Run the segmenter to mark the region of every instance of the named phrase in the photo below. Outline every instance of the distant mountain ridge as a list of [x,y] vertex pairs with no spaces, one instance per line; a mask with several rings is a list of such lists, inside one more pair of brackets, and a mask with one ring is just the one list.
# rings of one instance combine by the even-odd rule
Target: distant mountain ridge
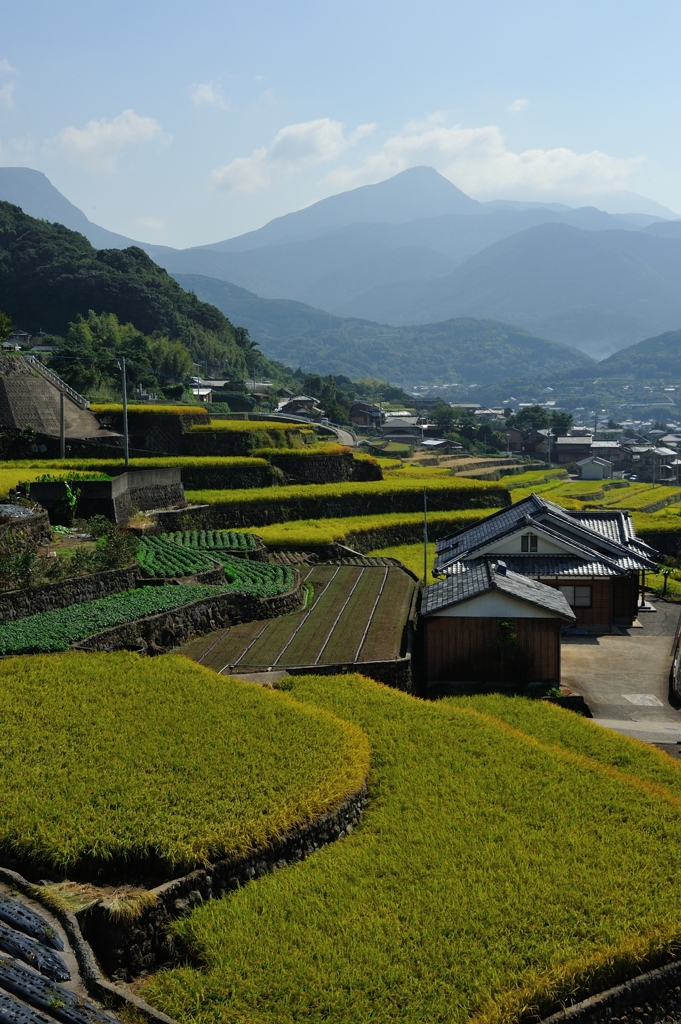
[[175,280],[202,300],[216,306],[230,318],[245,326],[260,343],[267,357],[310,372],[342,374],[355,379],[372,376],[406,386],[439,382],[488,384],[526,375],[558,376],[595,366],[594,360],[579,351],[539,338],[505,323],[467,318],[409,327],[394,327],[351,318],[344,319],[291,300],[267,300],[229,283],[196,275],[177,275]]
[[320,201],[237,238],[184,250],[136,242],[94,225],[38,172],[23,168],[0,168],[0,200],[6,195],[33,215],[59,221],[87,236],[94,245],[115,248],[136,244],[173,275],[198,275],[227,282],[264,298],[294,300],[340,317],[402,327],[473,317],[516,324],[524,331],[581,349],[600,358],[642,339],[681,326],[681,303],[677,298],[681,223],[642,213],[609,214],[592,207],[574,209],[559,203],[476,202],[431,168],[417,166],[376,185],[364,186]]

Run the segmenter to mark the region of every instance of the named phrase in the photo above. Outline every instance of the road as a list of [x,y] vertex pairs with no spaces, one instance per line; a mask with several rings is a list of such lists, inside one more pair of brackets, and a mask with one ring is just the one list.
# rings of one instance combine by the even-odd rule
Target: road
[[681,611],[681,606],[657,600],[655,612],[641,612],[639,618],[640,626],[634,626],[619,635],[565,638],[562,645],[562,684],[583,695],[597,723],[625,734],[658,745],[681,746],[681,713],[669,704],[668,694],[672,644]]

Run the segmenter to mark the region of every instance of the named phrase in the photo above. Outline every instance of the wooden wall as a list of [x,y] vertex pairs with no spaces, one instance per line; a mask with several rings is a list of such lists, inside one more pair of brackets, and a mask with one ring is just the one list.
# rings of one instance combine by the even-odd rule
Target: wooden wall
[[594,578],[581,578],[577,576],[554,579],[540,578],[539,582],[557,589],[561,586],[591,586],[592,590],[591,599],[591,607],[572,607],[576,617],[575,626],[599,626],[609,629],[613,623],[613,605],[612,578],[608,577]]
[[[560,680],[560,632],[563,620],[542,618],[511,619],[517,639],[516,653],[514,658],[511,647],[503,642],[503,633],[495,617],[430,617],[423,620],[426,634],[426,671],[428,681],[526,682],[537,681],[557,684]],[[515,669],[521,670],[523,659],[526,664],[527,672],[525,680],[513,678]]]

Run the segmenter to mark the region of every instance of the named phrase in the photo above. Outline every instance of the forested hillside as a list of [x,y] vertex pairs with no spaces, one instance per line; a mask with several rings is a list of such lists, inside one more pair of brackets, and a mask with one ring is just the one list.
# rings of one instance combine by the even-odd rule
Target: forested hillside
[[341,318],[298,302],[283,300],[265,300],[252,293],[225,282],[197,275],[177,275],[180,283],[246,326],[270,357],[313,373],[345,375],[353,379],[375,377],[404,385],[459,382],[487,384],[524,376],[560,375],[595,365],[591,357],[572,348],[536,337],[518,327],[492,320],[454,319],[445,322],[405,327],[397,327],[351,318]]
[[64,336],[69,330],[69,325],[92,310],[96,314],[114,314],[121,324],[131,324],[143,335],[183,343],[194,361],[241,376],[251,373],[259,362],[264,372],[271,368],[254,349],[246,331],[235,327],[219,310],[187,292],[139,248],[96,250],[83,235],[59,225],[31,218],[10,203],[0,202],[0,310],[5,311],[19,328],[34,333],[41,331]]
[[667,332],[655,337],[649,338],[616,353],[599,364],[598,371],[603,376],[633,377],[637,380],[651,380],[669,381],[681,377],[681,330]]

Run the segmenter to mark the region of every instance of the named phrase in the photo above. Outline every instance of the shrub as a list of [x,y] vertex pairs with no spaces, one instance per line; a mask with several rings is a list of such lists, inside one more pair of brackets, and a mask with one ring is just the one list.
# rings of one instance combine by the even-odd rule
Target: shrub
[[424,702],[350,674],[338,677],[292,677],[285,682],[292,697],[345,718],[367,733],[371,746],[370,801],[362,823],[349,837],[296,866],[277,872],[199,909],[173,927],[199,968],[182,965],[155,975],[144,984],[143,997],[179,1021],[218,1019],[350,1024],[393,1021],[495,1024],[520,1019],[530,1006],[537,1019],[584,995],[591,985],[601,990],[674,945],[679,936],[677,880],[681,866],[681,768],[665,754],[538,701],[508,724],[514,705],[525,709],[530,701],[505,698]]
[[0,787],[4,796],[0,824],[0,851],[4,858],[30,867],[83,878],[145,870],[169,876],[225,856],[243,855],[317,817],[360,788],[368,767],[367,739],[357,727],[271,690],[223,678],[177,655],[145,660],[131,653],[16,657],[0,663],[0,697],[3,709],[3,755],[0,759]]

